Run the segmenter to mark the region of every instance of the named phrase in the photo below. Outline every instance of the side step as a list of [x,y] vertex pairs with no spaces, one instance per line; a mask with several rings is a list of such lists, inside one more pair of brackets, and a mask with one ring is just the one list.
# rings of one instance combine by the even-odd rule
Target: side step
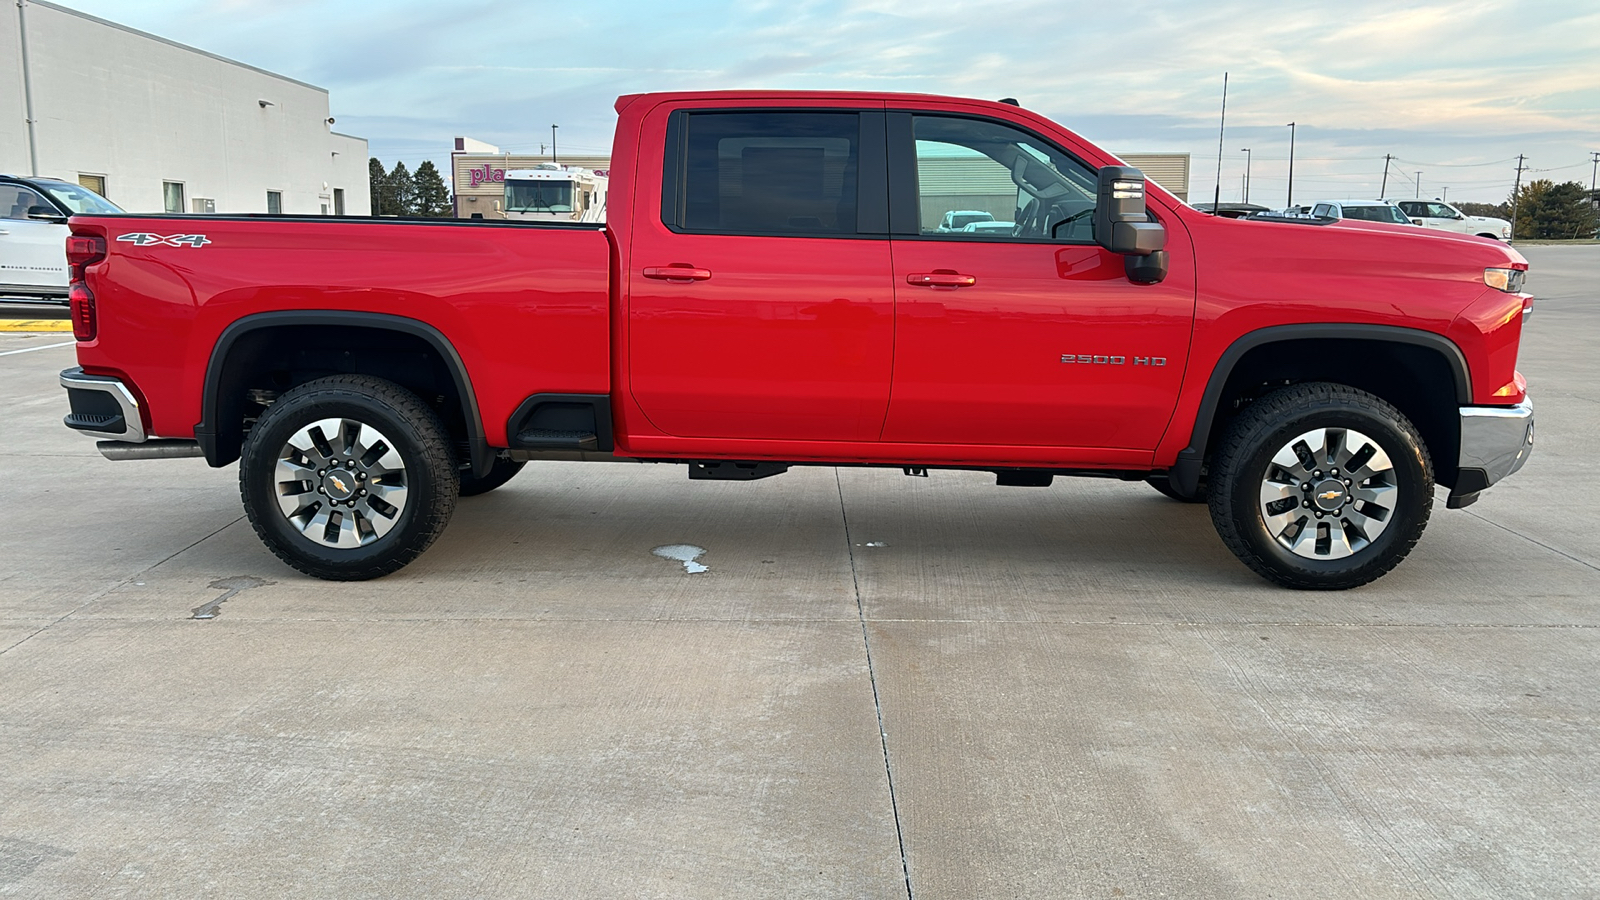
[[690,480],[712,480],[751,481],[786,473],[790,467],[789,463],[762,461],[695,461],[688,464],[688,472]]
[[517,433],[512,446],[517,449],[556,449],[596,451],[600,448],[597,435],[591,432],[575,431],[563,431],[536,429],[529,429]]

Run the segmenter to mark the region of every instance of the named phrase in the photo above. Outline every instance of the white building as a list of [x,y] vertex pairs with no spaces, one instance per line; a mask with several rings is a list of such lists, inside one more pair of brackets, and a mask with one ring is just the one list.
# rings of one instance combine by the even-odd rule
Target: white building
[[[62,178],[92,188],[130,212],[184,212],[370,215],[367,140],[334,132],[327,90],[40,0],[14,0],[0,7],[0,166],[1,173]],[[31,92],[33,127],[28,127],[27,98]]]

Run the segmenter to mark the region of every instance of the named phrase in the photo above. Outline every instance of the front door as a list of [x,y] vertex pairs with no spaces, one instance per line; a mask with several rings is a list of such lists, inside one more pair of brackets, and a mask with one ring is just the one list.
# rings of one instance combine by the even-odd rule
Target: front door
[[[1153,450],[1176,405],[1191,334],[1195,299],[1192,254],[1186,234],[1175,216],[1166,217],[1170,263],[1168,278],[1157,284],[1134,284],[1126,278],[1123,258],[1093,243],[1096,171],[1037,135],[992,119],[918,114],[910,117],[914,148],[891,146],[891,165],[915,164],[919,235],[897,235],[893,243],[897,303],[893,398],[883,434],[884,441]],[[994,217],[951,232],[939,229],[949,210],[982,210]],[[906,138],[905,129],[891,126],[888,133]],[[910,180],[890,178],[899,188]]]
[[[675,113],[669,137],[668,195],[660,221],[639,221],[627,259],[629,391],[654,427],[678,437],[829,441],[877,440],[888,403],[894,333],[892,271],[887,234],[863,234],[873,220],[887,218],[882,172],[882,113],[837,112],[781,111],[696,111]],[[880,190],[866,195],[867,214],[861,212],[863,167]]]

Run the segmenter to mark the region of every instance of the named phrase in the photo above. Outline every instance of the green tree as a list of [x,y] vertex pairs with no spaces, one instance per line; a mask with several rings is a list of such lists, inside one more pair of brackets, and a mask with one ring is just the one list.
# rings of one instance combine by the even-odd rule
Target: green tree
[[1547,178],[1528,183],[1512,198],[1516,211],[1515,234],[1518,238],[1541,239],[1565,239],[1593,237],[1597,227],[1597,214],[1588,197],[1588,190],[1578,182],[1556,184]]
[[388,175],[381,161],[374,157],[369,157],[369,186],[371,201],[371,210],[373,215],[393,214]]
[[1455,202],[1451,204],[1466,215],[1492,217],[1504,219],[1509,221],[1511,217],[1510,207],[1507,203],[1493,204],[1470,202]]
[[387,177],[388,187],[391,194],[393,205],[392,214],[409,216],[418,214],[416,185],[413,177],[403,161],[398,161]]
[[431,217],[449,217],[454,213],[451,195],[440,174],[431,161],[423,161],[418,167],[413,177],[415,189],[417,215]]

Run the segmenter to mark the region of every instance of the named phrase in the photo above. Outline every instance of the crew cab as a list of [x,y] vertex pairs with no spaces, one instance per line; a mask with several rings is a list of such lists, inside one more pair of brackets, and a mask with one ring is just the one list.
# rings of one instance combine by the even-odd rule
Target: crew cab
[[66,304],[68,291],[68,268],[64,252],[68,217],[78,212],[117,213],[122,212],[115,204],[81,186],[52,178],[28,178],[0,174],[0,302],[47,303]]
[[1399,200],[1394,202],[1415,224],[1425,227],[1505,241],[1509,241],[1512,236],[1511,222],[1497,217],[1469,216],[1444,201]]
[[[1523,466],[1531,449],[1534,416],[1516,353],[1532,297],[1521,290],[1528,263],[1508,246],[1399,226],[1321,218],[1277,221],[1217,218],[1194,210],[1075,133],[1015,104],[923,95],[793,92],[638,94],[620,98],[606,223],[211,216],[74,216],[68,245],[78,366],[63,373],[71,427],[96,438],[109,459],[203,456],[213,467],[238,462],[244,510],[266,545],[290,566],[323,579],[364,579],[396,571],[424,551],[444,528],[458,500],[503,485],[530,459],[684,463],[692,480],[754,480],[808,464],[992,471],[999,486],[1044,487],[1061,475],[1145,480],[1177,500],[1206,502],[1223,542],[1250,568],[1283,586],[1328,589],[1363,585],[1397,566],[1424,530],[1438,482],[1457,508]],[[945,232],[951,194],[1016,212],[1009,232]]]

